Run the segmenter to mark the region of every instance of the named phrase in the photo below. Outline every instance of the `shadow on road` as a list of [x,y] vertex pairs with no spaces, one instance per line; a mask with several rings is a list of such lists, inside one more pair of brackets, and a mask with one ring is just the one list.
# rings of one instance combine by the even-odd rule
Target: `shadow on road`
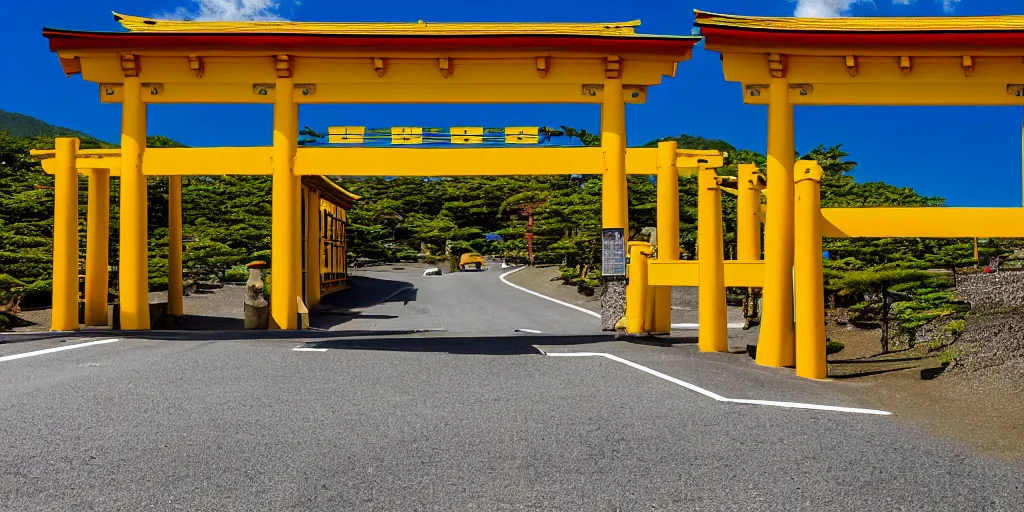
[[395,302],[409,303],[417,300],[418,291],[411,282],[353,275],[349,280],[350,288],[324,297],[320,304],[310,310],[310,328],[328,329],[349,322],[358,318],[383,319],[398,318],[390,315],[364,315],[360,310],[384,303]]

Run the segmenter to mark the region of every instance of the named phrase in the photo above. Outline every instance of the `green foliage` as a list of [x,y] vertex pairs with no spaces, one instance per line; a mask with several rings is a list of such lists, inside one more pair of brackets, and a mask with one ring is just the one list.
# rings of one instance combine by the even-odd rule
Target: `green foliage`
[[837,353],[841,351],[845,348],[845,344],[830,339],[826,341],[826,355],[829,355]]
[[960,357],[960,353],[954,349],[948,348],[939,354],[938,358],[939,362],[943,365],[950,365],[956,362],[959,357]]
[[249,272],[246,267],[243,266],[241,267],[232,268],[224,272],[224,282],[244,282],[248,281]]
[[965,331],[966,327],[966,324],[964,320],[956,320],[947,324],[945,328],[945,332],[953,338],[954,340],[959,338]]
[[8,304],[16,301],[20,296],[24,289],[25,283],[7,274],[0,274],[0,308]]

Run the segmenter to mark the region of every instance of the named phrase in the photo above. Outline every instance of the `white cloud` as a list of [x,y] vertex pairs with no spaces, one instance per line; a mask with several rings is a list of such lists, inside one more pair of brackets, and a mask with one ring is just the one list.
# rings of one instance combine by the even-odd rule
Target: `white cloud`
[[[180,19],[200,21],[272,21],[286,19],[280,14],[281,4],[275,0],[191,0],[190,5],[176,8],[173,13],[166,14],[160,17],[167,19]],[[291,3],[293,7],[299,3],[296,1]]]
[[[874,4],[873,0],[796,0],[796,5],[794,16],[799,17],[819,17],[823,18],[834,17],[838,17],[846,15],[854,4],[863,3],[869,3]],[[953,12],[960,0],[934,0],[936,3],[941,2],[944,11],[948,13]],[[915,3],[919,0],[890,0],[893,5],[910,5]]]
[[798,17],[819,18],[840,17],[847,13],[852,5],[856,3],[869,2],[871,0],[797,0],[794,16]]

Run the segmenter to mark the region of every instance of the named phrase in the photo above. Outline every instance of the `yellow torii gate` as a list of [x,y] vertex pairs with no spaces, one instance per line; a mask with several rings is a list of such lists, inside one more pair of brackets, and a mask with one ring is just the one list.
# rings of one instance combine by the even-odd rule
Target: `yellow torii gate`
[[[707,49],[720,52],[726,80],[742,83],[745,103],[768,106],[768,167],[763,318],[757,352],[757,363],[770,366],[796,366],[798,375],[824,379],[826,372],[821,237],[1024,237],[1024,208],[820,208],[821,168],[812,162],[802,162],[794,172],[793,106],[801,105],[1024,105],[1024,16],[917,18],[860,18],[808,19],[737,16],[696,11],[696,20]],[[794,281],[796,305],[794,318]]]
[[[299,176],[337,168],[336,174],[422,175],[521,174],[535,164],[566,163],[561,173],[603,174],[602,222],[604,227],[628,229],[626,189],[627,156],[634,154],[644,161],[655,154],[625,149],[625,103],[644,103],[648,87],[675,73],[677,63],[689,59],[699,36],[654,36],[634,34],[639,22],[587,24],[567,23],[338,23],[165,21],[114,14],[128,32],[90,32],[43,29],[66,74],[97,83],[101,102],[123,104],[121,148],[116,155],[77,150],[72,139],[58,139],[53,166],[55,175],[54,330],[78,329],[73,312],[77,254],[77,224],[68,212],[76,211],[77,170],[90,168],[90,219],[103,219],[98,209],[108,202],[110,169],[116,164],[121,179],[120,274],[121,327],[148,330],[146,176],[194,174],[273,174],[272,265],[277,268],[271,292],[271,325],[285,330],[298,327],[296,298],[300,289]],[[546,148],[445,150],[406,150],[386,148],[297,148],[297,106],[327,103],[584,103],[602,106],[602,148],[571,149],[556,154]],[[241,103],[274,105],[274,144],[263,148],[146,148],[146,106],[175,103]],[[106,243],[105,230],[89,229],[88,249]],[[95,157],[110,159],[103,172]]]

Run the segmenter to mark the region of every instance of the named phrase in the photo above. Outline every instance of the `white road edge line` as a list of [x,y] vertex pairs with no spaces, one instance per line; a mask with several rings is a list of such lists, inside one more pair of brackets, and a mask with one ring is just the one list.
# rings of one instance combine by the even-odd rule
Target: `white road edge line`
[[52,353],[79,348],[89,346],[112,343],[120,340],[118,339],[107,339],[103,340],[99,340],[71,345],[68,345],[24,353],[0,357],[0,362],[2,362],[40,355]]
[[[589,310],[539,293],[509,282],[506,277],[529,267],[520,267],[500,275],[499,279],[505,284],[519,290],[541,298],[576,310],[589,315],[593,317],[600,318],[600,314],[594,312]],[[679,330],[699,330],[699,324],[695,323],[677,323],[671,325],[672,329]],[[735,329],[743,328],[744,324],[740,323],[729,323],[726,328]]]
[[601,315],[587,309],[562,301],[547,296],[512,283],[507,280],[506,277],[512,274],[528,268],[524,266],[504,273],[499,276],[499,279],[505,284],[521,291],[578,311],[596,318],[600,318]]
[[330,349],[324,348],[313,348],[301,347],[297,347],[292,349],[293,351],[316,352],[325,352],[329,350]]
[[603,357],[621,363],[691,390],[720,402],[802,409],[853,413],[875,415],[891,415],[891,412],[878,410],[835,406],[788,402],[761,400],[727,398],[695,385],[670,376],[636,363],[608,353],[586,352],[579,353],[546,353],[545,355],[555,357]]
[[531,329],[519,328],[520,329],[515,329],[515,332],[521,332],[535,334],[541,334],[542,332],[538,330]]

